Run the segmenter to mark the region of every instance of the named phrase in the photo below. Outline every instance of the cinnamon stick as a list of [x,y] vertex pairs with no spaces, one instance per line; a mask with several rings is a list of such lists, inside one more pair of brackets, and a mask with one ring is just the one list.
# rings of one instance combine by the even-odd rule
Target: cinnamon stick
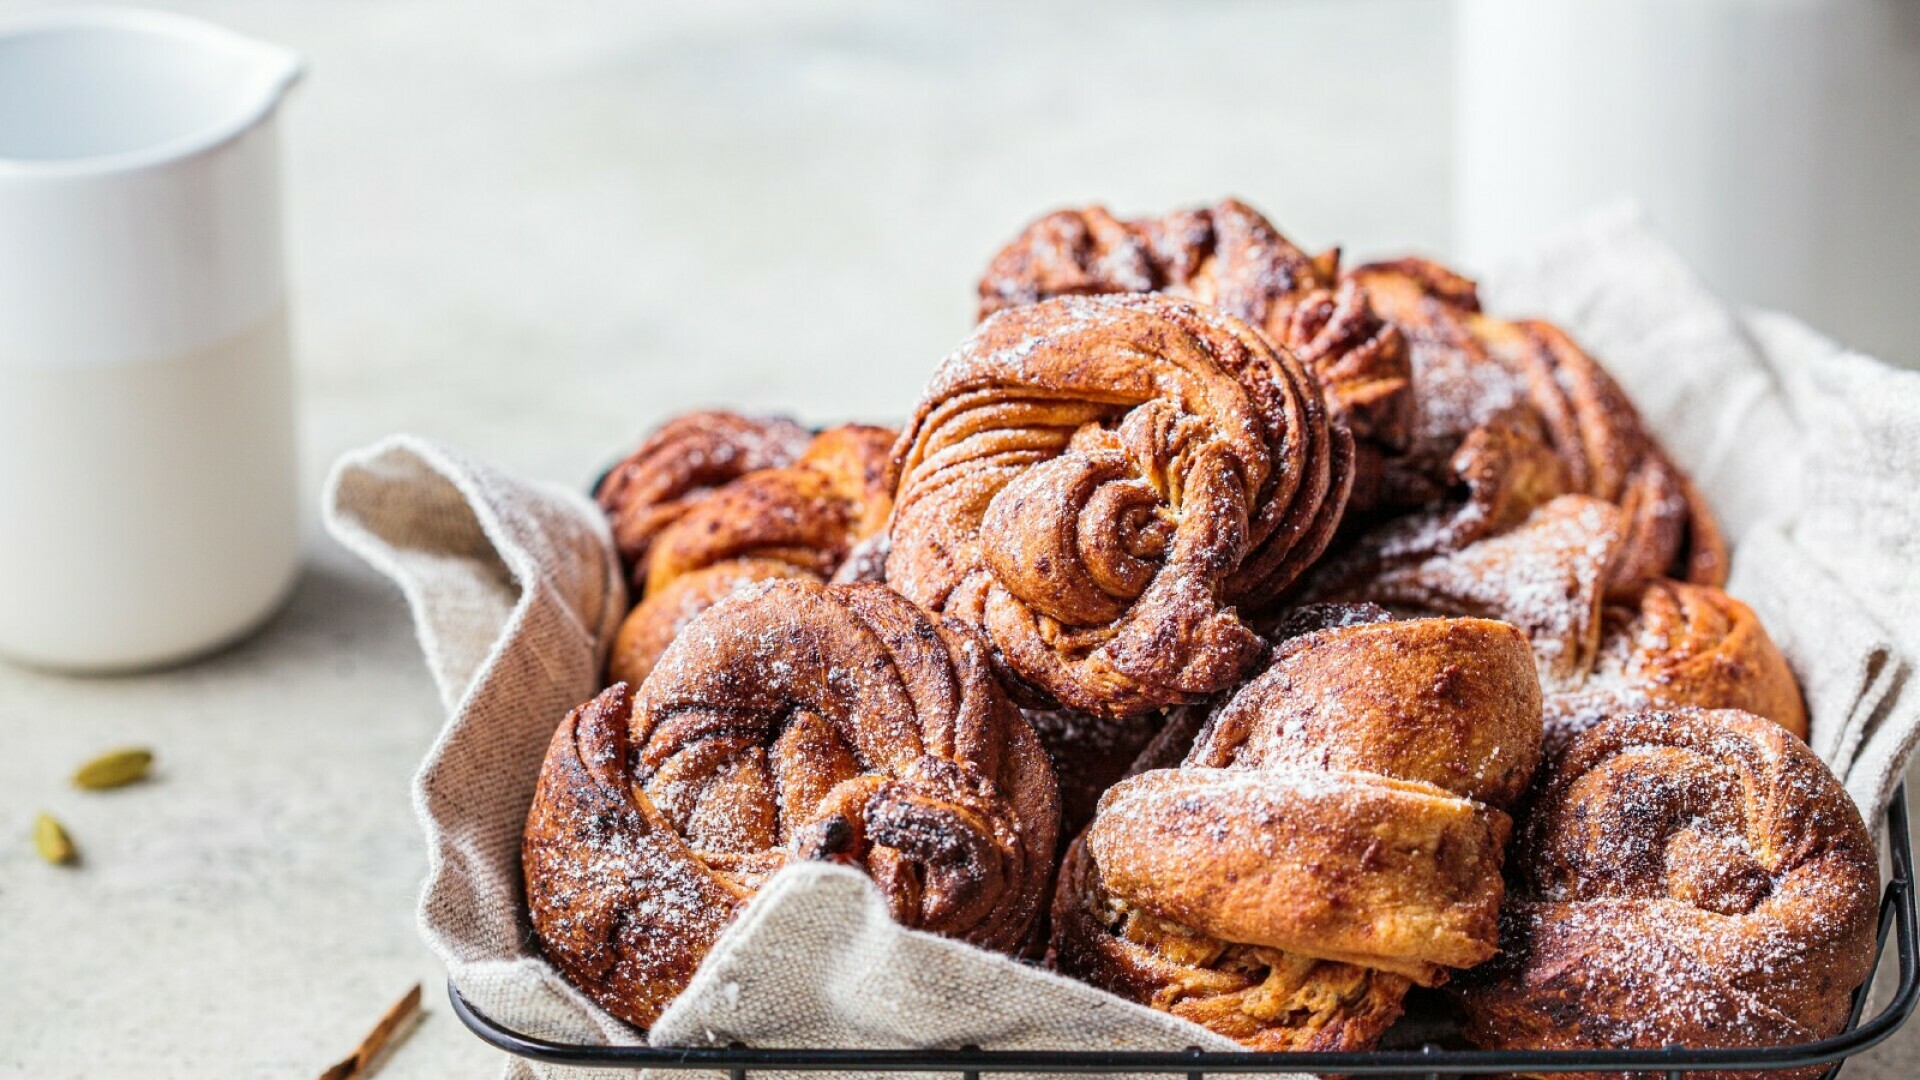
[[350,1055],[321,1074],[319,1080],[355,1080],[368,1075],[370,1066],[407,1022],[419,1013],[422,992],[421,985],[416,983],[407,993],[389,1007]]

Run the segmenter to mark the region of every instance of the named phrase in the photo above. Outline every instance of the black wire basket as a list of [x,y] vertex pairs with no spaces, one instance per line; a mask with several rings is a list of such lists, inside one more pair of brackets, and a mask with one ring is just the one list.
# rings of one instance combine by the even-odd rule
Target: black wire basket
[[[1778,1070],[1828,1066],[1822,1080],[1834,1078],[1846,1059],[1884,1041],[1909,1018],[1920,995],[1920,962],[1911,845],[1903,787],[1895,792],[1885,817],[1891,870],[1880,905],[1873,972],[1854,995],[1847,1025],[1839,1035],[1803,1044],[1741,1049],[1685,1048],[1560,1051],[1491,1051],[1447,1049],[1430,1043],[1417,1048],[1355,1052],[1063,1051],[956,1049],[860,1049],[816,1048],[596,1046],[558,1043],[518,1032],[477,1011],[449,982],[453,1012],[481,1039],[510,1054],[550,1064],[607,1068],[723,1071],[736,1080],[758,1071],[929,1073],[959,1074],[969,1080],[988,1074],[1173,1074],[1196,1080],[1209,1074],[1333,1074],[1427,1078],[1573,1072],[1634,1073],[1672,1078],[1707,1070]],[[1898,984],[1887,1001],[1870,1019],[1860,1019],[1891,936],[1898,963]]]

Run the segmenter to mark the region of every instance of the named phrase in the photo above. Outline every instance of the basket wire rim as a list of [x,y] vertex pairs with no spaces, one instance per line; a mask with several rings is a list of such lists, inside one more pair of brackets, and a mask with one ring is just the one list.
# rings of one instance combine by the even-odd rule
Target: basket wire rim
[[[449,1002],[455,1014],[479,1039],[514,1056],[550,1064],[576,1066],[722,1070],[739,1079],[752,1070],[823,1072],[871,1071],[960,1073],[969,1079],[991,1073],[1085,1074],[1090,1073],[1230,1074],[1341,1073],[1353,1076],[1423,1076],[1431,1078],[1489,1074],[1631,1071],[1663,1073],[1672,1078],[1703,1070],[1773,1071],[1832,1064],[1822,1080],[1831,1080],[1845,1060],[1886,1040],[1910,1018],[1920,997],[1920,913],[1917,906],[1904,783],[1894,789],[1886,814],[1890,875],[1882,893],[1872,971],[1855,991],[1847,1023],[1839,1034],[1806,1043],[1764,1047],[1546,1050],[1450,1050],[1429,1044],[1414,1050],[1324,1051],[1265,1051],[987,1050],[972,1046],[949,1049],[759,1048],[737,1044],[709,1047],[572,1044],[545,1039],[516,1030],[480,1012],[449,978]],[[1900,976],[1892,997],[1871,1019],[1859,1021],[1883,960],[1889,935],[1893,937]]]

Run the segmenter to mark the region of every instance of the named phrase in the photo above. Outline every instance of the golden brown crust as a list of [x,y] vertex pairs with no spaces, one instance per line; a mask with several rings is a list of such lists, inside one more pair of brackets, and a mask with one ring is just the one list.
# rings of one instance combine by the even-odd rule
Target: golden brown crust
[[[1407,503],[1441,497],[1475,482],[1462,474],[1456,454],[1475,431],[1491,424],[1506,424],[1508,440],[1519,434],[1536,439],[1558,462],[1557,476],[1535,469],[1529,484],[1535,504],[1561,494],[1584,494],[1615,504],[1626,513],[1626,537],[1614,570],[1614,584],[1629,590],[1652,578],[1670,577],[1713,585],[1724,585],[1727,569],[1725,542],[1712,515],[1688,479],[1651,436],[1623,389],[1561,329],[1538,320],[1506,321],[1481,314],[1473,282],[1426,260],[1409,259],[1358,266],[1349,274],[1367,288],[1374,309],[1406,337],[1411,355],[1416,414],[1409,452],[1392,463],[1386,485]],[[1511,413],[1522,412],[1532,423],[1516,424]]]
[[1054,966],[1098,987],[1194,1022],[1258,1051],[1370,1049],[1401,1015],[1403,998],[1411,984],[1405,977],[1349,964],[1312,958],[1275,949],[1224,942],[1155,917],[1114,897],[1103,885],[1083,839],[1072,844],[1062,865],[1054,906]]
[[1221,940],[1268,947],[1395,972],[1426,986],[1443,981],[1442,967],[1469,967],[1493,956],[1501,892],[1500,864],[1509,826],[1507,815],[1425,783],[1352,770],[1212,769],[1192,766],[1150,771],[1120,782],[1104,796],[1085,843],[1112,894],[1165,920]]
[[1187,759],[1188,766],[1360,770],[1434,785],[1454,795],[1503,809],[1513,805],[1531,782],[1541,749],[1541,690],[1527,639],[1510,624],[1475,618],[1435,618],[1335,626],[1285,640],[1262,676],[1241,689],[1212,719],[1199,746]]
[[1050,300],[996,314],[941,366],[895,451],[897,494],[887,580],[916,602],[986,630],[1008,672],[1070,709],[1118,717],[1202,699],[1235,683],[1264,653],[1264,643],[1238,616],[1268,606],[1325,547],[1339,518],[1350,481],[1351,439],[1329,421],[1313,376],[1238,320],[1157,296]]
[[1610,602],[1605,609],[1600,643],[1590,673],[1575,686],[1557,688],[1547,696],[1548,745],[1557,748],[1606,716],[1657,708],[1692,707],[1739,710],[1772,720],[1803,741],[1808,736],[1808,719],[1799,687],[1785,659],[1751,608],[1716,588],[1673,581],[1656,581],[1645,586],[1638,596]]
[[1318,627],[1282,640],[1268,669],[1209,718],[1180,767],[1141,771],[1108,791],[1093,824],[1071,852],[1055,897],[1053,955],[1059,969],[1119,994],[1183,1015],[1256,1047],[1354,1048],[1370,1047],[1397,1015],[1408,984],[1441,982],[1445,968],[1481,963],[1494,953],[1508,817],[1479,798],[1504,805],[1528,784],[1541,743],[1540,694],[1528,641],[1512,627],[1482,620],[1383,621],[1377,608],[1307,610],[1281,622],[1281,632]]
[[1769,720],[1739,712],[1685,709],[1615,717],[1575,737],[1542,784],[1515,856],[1520,875],[1504,916],[1503,957],[1457,983],[1471,1041],[1488,1048],[1662,1047],[1668,1045],[1747,1047],[1806,1041],[1835,1033],[1845,1023],[1851,991],[1866,978],[1873,959],[1878,874],[1871,838],[1846,790],[1809,749]]
[[1159,292],[1213,306],[1261,330],[1276,346],[1293,352],[1317,375],[1335,420],[1349,427],[1357,443],[1355,506],[1372,507],[1381,460],[1406,449],[1412,420],[1409,359],[1399,332],[1375,315],[1363,287],[1339,274],[1337,249],[1309,257],[1248,205],[1230,198],[1210,207],[1179,211],[1161,217],[1121,221],[1100,206],[1054,212],[1036,221],[995,257],[979,285],[981,316],[1059,296]]
[[652,543],[661,531],[718,488],[752,471],[789,466],[804,450],[810,438],[805,430],[788,419],[751,417],[711,409],[683,414],[658,427],[632,454],[608,471],[595,494],[611,525],[617,547],[635,591],[645,586]]
[[743,584],[777,578],[829,579],[839,571],[857,543],[881,531],[892,503],[887,474],[894,431],[860,424],[830,428],[812,439],[791,465],[747,472],[693,500],[682,500],[675,518],[654,532],[646,554],[641,600],[621,625],[609,662],[609,678],[640,686],[668,644],[692,617]]
[[782,581],[756,585],[708,609],[673,643],[636,699],[619,683],[567,718],[555,736],[526,827],[523,856],[529,905],[542,948],[567,978],[615,1015],[645,1028],[684,986],[721,929],[768,876],[793,859],[826,859],[861,868],[875,880],[898,922],[1008,952],[1024,943],[1045,899],[1058,828],[1056,784],[1036,739],[991,675],[984,644],[963,627],[939,623],[884,586]]
[[1312,595],[1345,600],[1364,599],[1406,612],[1492,618],[1519,626],[1532,639],[1544,694],[1549,752],[1606,715],[1655,707],[1738,709],[1768,717],[1804,740],[1808,731],[1806,710],[1789,665],[1751,609],[1715,587],[1656,579],[1622,591],[1615,568],[1629,546],[1630,516],[1609,502],[1569,494],[1545,503],[1516,526],[1459,546],[1428,544],[1413,528],[1378,529],[1316,572]]

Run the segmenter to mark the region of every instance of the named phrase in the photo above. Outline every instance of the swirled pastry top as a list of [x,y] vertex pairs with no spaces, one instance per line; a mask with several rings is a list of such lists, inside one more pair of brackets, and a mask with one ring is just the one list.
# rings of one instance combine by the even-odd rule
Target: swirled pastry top
[[[1409,453],[1392,463],[1388,484],[1402,501],[1450,501],[1449,492],[1467,491],[1470,528],[1483,524],[1491,500],[1509,520],[1561,494],[1583,494],[1615,504],[1626,514],[1626,544],[1614,568],[1615,581],[1629,588],[1653,578],[1668,577],[1714,585],[1724,584],[1728,567],[1725,541],[1708,507],[1683,472],[1656,442],[1620,385],[1562,329],[1541,320],[1503,320],[1482,313],[1473,282],[1427,259],[1407,259],[1355,267],[1350,275],[1366,288],[1374,309],[1403,334],[1410,348],[1416,409]],[[1498,458],[1489,458],[1487,447],[1468,447],[1477,430],[1499,426]],[[1521,477],[1509,478],[1488,470],[1497,464],[1525,468]]]
[[[1057,211],[1036,221],[995,257],[979,286],[981,315],[1055,296],[1155,292],[1195,299],[1247,321],[1306,362],[1323,382],[1334,417],[1352,428],[1358,450],[1352,505],[1358,510],[1388,512],[1422,507],[1444,520],[1450,505],[1466,498],[1454,532],[1479,530],[1494,496],[1509,516],[1523,514],[1558,494],[1585,494],[1614,503],[1628,513],[1629,541],[1615,572],[1624,588],[1662,577],[1722,585],[1727,572],[1725,538],[1690,481],[1657,444],[1620,386],[1562,330],[1542,320],[1502,320],[1482,313],[1474,282],[1428,259],[1404,259],[1341,269],[1337,249],[1310,257],[1243,202],[1231,200],[1158,218],[1119,220],[1101,207]],[[1501,425],[1502,450],[1524,456],[1525,477],[1491,475],[1485,453],[1457,457],[1467,440],[1488,425]]]
[[685,985],[719,933],[768,876],[793,859],[829,859],[861,868],[874,879],[898,922],[1008,952],[1028,939],[1050,879],[1059,815],[1055,782],[1036,738],[991,675],[984,645],[967,629],[939,622],[884,586],[778,581],[752,586],[705,611],[677,638],[636,696],[619,683],[566,718],[553,738],[525,830],[522,861],[530,910],[543,950],[565,976],[615,1015],[645,1028]]
[[1264,653],[1263,642],[1239,617],[1267,606],[1320,554],[1338,523],[1350,482],[1351,438],[1329,419],[1313,374],[1236,318],[1158,296],[1055,299],[990,317],[938,370],[895,450],[896,497],[887,580],[916,602],[986,630],[1005,670],[1067,707],[1104,715],[1127,715],[1202,698],[1234,684]]
[[1741,712],[1687,709],[1617,716],[1575,737],[1543,783],[1516,851],[1517,884],[1503,917],[1502,956],[1460,983],[1469,1038],[1481,1046],[1511,1048],[1758,1046],[1807,1041],[1835,1033],[1845,1022],[1851,992],[1866,978],[1873,959],[1878,871],[1870,836],[1846,790],[1809,748],[1770,721]]
[[1037,220],[994,258],[979,285],[980,316],[1058,296],[1160,292],[1216,307],[1263,331],[1273,343],[1296,354],[1321,380],[1334,416],[1349,427],[1368,460],[1359,471],[1368,488],[1378,457],[1404,451],[1410,438],[1413,412],[1408,354],[1399,332],[1375,314],[1363,287],[1340,272],[1337,248],[1309,257],[1249,205],[1228,198],[1210,207],[1178,211],[1159,218],[1119,220],[1101,206],[1056,211]]

